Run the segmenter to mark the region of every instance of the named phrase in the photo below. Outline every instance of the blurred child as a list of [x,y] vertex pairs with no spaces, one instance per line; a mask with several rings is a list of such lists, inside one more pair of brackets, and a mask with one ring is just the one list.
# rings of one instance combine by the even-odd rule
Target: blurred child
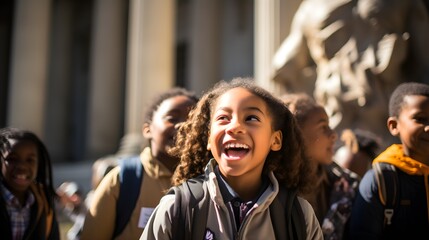
[[89,210],[86,216],[83,230],[81,236],[82,240],[86,239],[91,240],[95,239],[99,240],[108,239],[138,239],[143,231],[148,218],[159,201],[171,185],[171,177],[179,159],[166,151],[174,146],[174,138],[179,125],[186,120],[189,112],[195,105],[198,100],[195,94],[188,91],[182,88],[174,88],[157,95],[157,96],[146,111],[142,131],[143,135],[149,142],[149,146],[143,149],[140,155],[140,161],[143,166],[144,171],[140,188],[134,190],[139,192],[136,204],[128,221],[123,230],[115,234],[117,224],[116,219],[117,216],[116,207],[120,190],[120,181],[119,176],[120,170],[120,166],[115,167],[103,178],[93,194]]
[[342,235],[344,235],[348,219],[351,213],[351,206],[353,202],[358,185],[358,178],[356,174],[344,170],[333,161],[334,149],[334,145],[337,139],[337,134],[329,127],[329,119],[324,107],[315,102],[313,98],[307,94],[300,93],[288,94],[281,96],[286,105],[294,115],[303,134],[304,141],[306,146],[306,156],[311,159],[317,170],[317,180],[312,182],[314,189],[311,193],[304,196],[312,205],[322,228],[325,240],[332,239],[343,239],[347,237]]
[[341,136],[341,142],[344,144],[336,150],[334,158],[336,163],[340,166],[353,172],[357,174],[361,179],[367,171],[371,168],[371,164],[374,158],[376,157],[380,147],[380,139],[376,135],[369,131],[360,129],[343,129]]
[[390,222],[385,219],[385,209],[380,198],[379,189],[375,175],[375,171],[371,169],[364,176],[359,187],[359,192],[354,205],[351,220],[351,230],[353,239],[426,239],[429,235],[429,185],[428,181],[429,169],[429,85],[421,83],[407,82],[397,86],[390,98],[389,105],[389,117],[387,121],[387,126],[391,134],[399,138],[401,144],[393,144],[373,160],[373,165],[380,162],[393,165],[396,169],[397,183],[389,183],[396,188],[396,199]]
[[0,235],[2,239],[60,239],[58,224],[56,217],[54,202],[56,195],[55,191],[53,187],[51,161],[47,149],[40,139],[32,132],[15,128],[2,128],[0,131],[0,155],[1,163],[0,204],[1,214]]
[[[249,79],[237,78],[228,83],[223,81],[215,85],[213,89],[205,94],[191,113],[189,118],[180,128],[174,153],[181,157],[181,161],[173,176],[174,184],[179,185],[203,176],[204,198],[208,205],[208,210],[202,218],[207,220],[204,234],[196,239],[280,239],[273,227],[275,223],[270,210],[279,192],[287,189],[291,195],[295,189],[302,193],[309,189],[311,170],[309,163],[304,157],[300,132],[290,111],[276,98]],[[185,229],[178,229],[172,226],[175,215],[174,208],[175,194],[167,194],[161,200],[151,217],[140,239],[177,239]],[[308,239],[322,239],[322,232],[310,204],[297,196],[298,208],[290,211],[302,211],[305,218],[304,228]],[[292,229],[287,229],[287,223],[283,222],[282,230],[291,235]],[[190,227],[191,231],[199,223],[195,221]]]

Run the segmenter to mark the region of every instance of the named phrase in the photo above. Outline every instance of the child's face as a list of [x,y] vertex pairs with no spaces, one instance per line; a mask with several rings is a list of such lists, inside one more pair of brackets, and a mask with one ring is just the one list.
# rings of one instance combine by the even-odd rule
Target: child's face
[[185,96],[176,96],[171,98],[164,100],[156,111],[154,112],[151,124],[147,125],[146,123],[143,129],[143,133],[145,137],[151,141],[151,145],[152,153],[154,157],[164,157],[170,155],[165,151],[169,148],[173,146],[174,142],[174,137],[176,133],[178,126],[186,120],[191,107],[196,103]]
[[427,164],[429,160],[429,98],[425,96],[414,95],[405,96],[403,106],[399,114],[398,118],[390,117],[388,121],[388,126],[391,134],[400,138],[405,154],[414,159]]
[[27,141],[23,141],[13,145],[12,151],[7,154],[2,162],[2,174],[4,178],[4,182],[10,191],[16,196],[20,196],[25,193],[31,184],[37,177],[38,165],[38,150],[36,146],[33,142]]
[[334,146],[337,136],[335,132],[330,128],[329,123],[329,119],[324,109],[321,107],[315,110],[309,114],[306,121],[301,125],[301,128],[306,145],[306,149],[308,156],[315,161],[320,164],[328,164],[332,163],[333,159],[334,151]]
[[281,149],[282,135],[280,130],[276,131],[272,131],[272,117],[265,102],[259,97],[242,88],[235,88],[228,91],[219,97],[213,109],[211,120],[210,132],[207,149],[211,151],[219,166],[221,172],[226,178],[247,176],[246,178],[256,179],[260,178],[265,160],[270,150],[277,151]]

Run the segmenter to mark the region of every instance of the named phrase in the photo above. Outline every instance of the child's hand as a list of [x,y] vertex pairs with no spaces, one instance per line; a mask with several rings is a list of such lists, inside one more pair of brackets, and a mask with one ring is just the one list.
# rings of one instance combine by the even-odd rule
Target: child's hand
[[73,210],[77,208],[81,205],[82,201],[82,197],[76,183],[72,182],[64,182],[61,186],[56,189],[57,194],[59,197],[59,203],[61,207]]

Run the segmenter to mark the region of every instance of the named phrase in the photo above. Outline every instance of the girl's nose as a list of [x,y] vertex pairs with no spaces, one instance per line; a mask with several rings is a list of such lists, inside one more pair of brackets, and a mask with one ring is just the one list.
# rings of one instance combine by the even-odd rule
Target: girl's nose
[[228,133],[232,133],[235,134],[240,133],[244,133],[245,131],[245,129],[242,123],[241,123],[237,120],[232,120],[229,124],[227,130]]

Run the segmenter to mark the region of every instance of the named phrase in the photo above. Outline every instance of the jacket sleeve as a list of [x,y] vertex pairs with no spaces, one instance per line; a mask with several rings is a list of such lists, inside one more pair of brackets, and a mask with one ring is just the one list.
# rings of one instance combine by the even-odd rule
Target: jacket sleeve
[[372,169],[367,171],[362,180],[359,186],[358,194],[353,205],[350,221],[350,233],[351,239],[380,239],[382,234],[383,228],[384,217],[383,210],[384,209],[380,202],[378,195],[378,188],[375,177],[374,171]]
[[161,198],[160,202],[154,211],[149,219],[147,224],[143,231],[142,236],[141,234],[140,240],[162,240],[173,239],[171,232],[172,226],[173,213],[174,209],[175,195],[173,194],[168,194]]
[[323,239],[323,233],[320,226],[313,209],[309,202],[303,198],[299,197],[298,197],[302,210],[304,214],[305,220],[307,224],[307,240],[318,240]]
[[85,217],[85,220],[81,236],[81,240],[91,240],[95,239],[104,240],[112,239],[115,225],[116,211],[116,205],[119,193],[120,184],[119,181],[119,167],[114,168],[102,180],[96,190],[95,190],[90,203],[89,209]]

